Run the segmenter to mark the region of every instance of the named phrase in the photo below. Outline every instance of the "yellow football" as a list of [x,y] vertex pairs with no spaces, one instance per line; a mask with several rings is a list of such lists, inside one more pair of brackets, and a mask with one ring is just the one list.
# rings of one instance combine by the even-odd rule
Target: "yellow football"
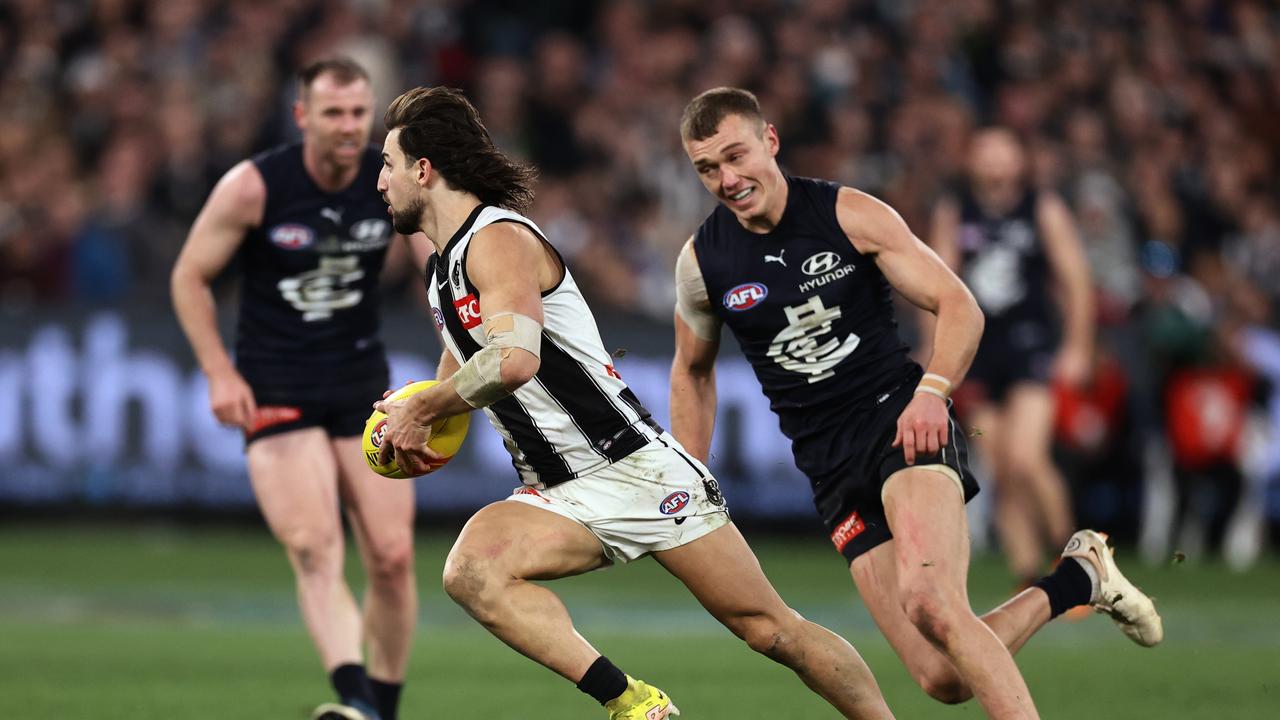
[[[469,425],[469,414],[462,414],[440,420],[433,424],[432,433],[427,445],[433,451],[443,456],[442,460],[431,462],[428,472],[434,472],[448,462],[457,452],[466,436]],[[385,436],[387,417],[385,413],[375,410],[366,421],[362,439],[362,448],[367,462],[374,471],[386,477],[403,479],[411,477],[399,468],[393,457],[385,464],[379,464],[378,457]],[[416,382],[405,386],[394,392],[386,400],[399,400],[413,395],[436,384],[435,380]]]

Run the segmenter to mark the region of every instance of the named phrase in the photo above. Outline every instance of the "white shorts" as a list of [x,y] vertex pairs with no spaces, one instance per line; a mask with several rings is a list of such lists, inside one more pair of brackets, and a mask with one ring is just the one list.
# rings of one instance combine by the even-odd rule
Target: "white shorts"
[[582,525],[598,538],[609,562],[625,563],[653,552],[667,550],[687,544],[729,523],[727,508],[716,481],[704,465],[687,453],[671,435],[664,434],[625,458],[595,472],[551,487],[523,486],[515,489],[509,499],[556,513]]

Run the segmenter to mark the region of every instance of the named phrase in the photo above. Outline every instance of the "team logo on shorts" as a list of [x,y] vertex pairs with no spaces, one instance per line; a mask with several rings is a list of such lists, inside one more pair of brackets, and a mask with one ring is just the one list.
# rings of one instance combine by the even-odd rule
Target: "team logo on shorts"
[[665,515],[673,515],[684,509],[688,504],[691,498],[688,492],[682,491],[677,491],[670,494],[660,502],[659,510]]
[[387,425],[387,419],[384,418],[378,423],[370,434],[370,441],[373,447],[380,448],[384,439]]
[[295,223],[289,223],[276,226],[270,230],[269,235],[271,242],[282,249],[291,250],[299,250],[308,247],[314,242],[315,234],[308,226]]
[[708,500],[712,504],[718,506],[723,506],[725,501],[719,487],[718,482],[714,477],[707,477],[703,479],[704,490]]
[[768,289],[764,284],[757,282],[752,282],[739,285],[728,291],[723,298],[723,303],[726,309],[736,312],[746,311],[760,304],[768,296]]

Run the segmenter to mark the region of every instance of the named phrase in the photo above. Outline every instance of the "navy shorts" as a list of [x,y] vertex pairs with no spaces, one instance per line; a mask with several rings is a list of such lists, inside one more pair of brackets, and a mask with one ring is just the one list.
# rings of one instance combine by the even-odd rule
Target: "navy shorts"
[[855,558],[892,538],[881,498],[882,485],[893,474],[905,468],[936,464],[945,465],[955,471],[960,479],[966,503],[978,493],[979,487],[968,466],[968,453],[964,432],[952,414],[947,445],[934,454],[917,454],[914,465],[907,466],[903,449],[892,445],[896,434],[898,418],[912,399],[917,382],[913,380],[894,389],[862,417],[855,419],[845,427],[866,440],[832,475],[815,481],[815,504],[837,550],[851,563]]
[[979,398],[995,403],[1003,403],[1013,386],[1025,382],[1048,385],[1058,345],[1058,334],[1049,321],[1020,320],[1015,322],[991,324],[987,327],[964,383],[966,392],[972,392]]
[[320,427],[332,438],[360,436],[372,409],[372,404],[381,398],[384,391],[388,389],[389,379],[383,374],[364,382],[333,387],[320,387],[304,390],[278,390],[251,384],[258,410],[252,429],[245,434],[246,445],[256,440],[305,428]]

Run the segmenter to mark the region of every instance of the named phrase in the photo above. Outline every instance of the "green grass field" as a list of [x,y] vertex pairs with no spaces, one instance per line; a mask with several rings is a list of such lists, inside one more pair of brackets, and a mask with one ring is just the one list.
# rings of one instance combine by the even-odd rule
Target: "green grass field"
[[[249,526],[198,530],[164,525],[104,528],[64,525],[0,527],[0,716],[30,719],[301,719],[330,694],[295,609],[287,563],[265,531]],[[1248,574],[1234,574],[1214,564],[1135,568],[1129,576],[1158,596],[1168,639],[1159,649],[1145,650],[1130,644],[1102,617],[1047,627],[1018,657],[1044,718],[1280,718],[1280,564],[1272,560]],[[649,560],[555,583],[585,635],[625,670],[662,685],[694,720],[829,718],[834,715],[787,671],[754,654],[711,620],[657,564]],[[443,533],[421,539],[418,560],[423,613],[401,717],[502,719],[603,718],[602,711],[572,686],[501,645],[455,607],[439,590],[439,572],[452,536]],[[749,535],[769,575],[792,606],[850,639],[869,662],[898,718],[981,718],[977,705],[940,706],[917,691],[857,600],[839,557],[816,541]],[[1000,599],[1011,584],[997,558],[978,559],[971,584],[975,605],[985,610]]]

